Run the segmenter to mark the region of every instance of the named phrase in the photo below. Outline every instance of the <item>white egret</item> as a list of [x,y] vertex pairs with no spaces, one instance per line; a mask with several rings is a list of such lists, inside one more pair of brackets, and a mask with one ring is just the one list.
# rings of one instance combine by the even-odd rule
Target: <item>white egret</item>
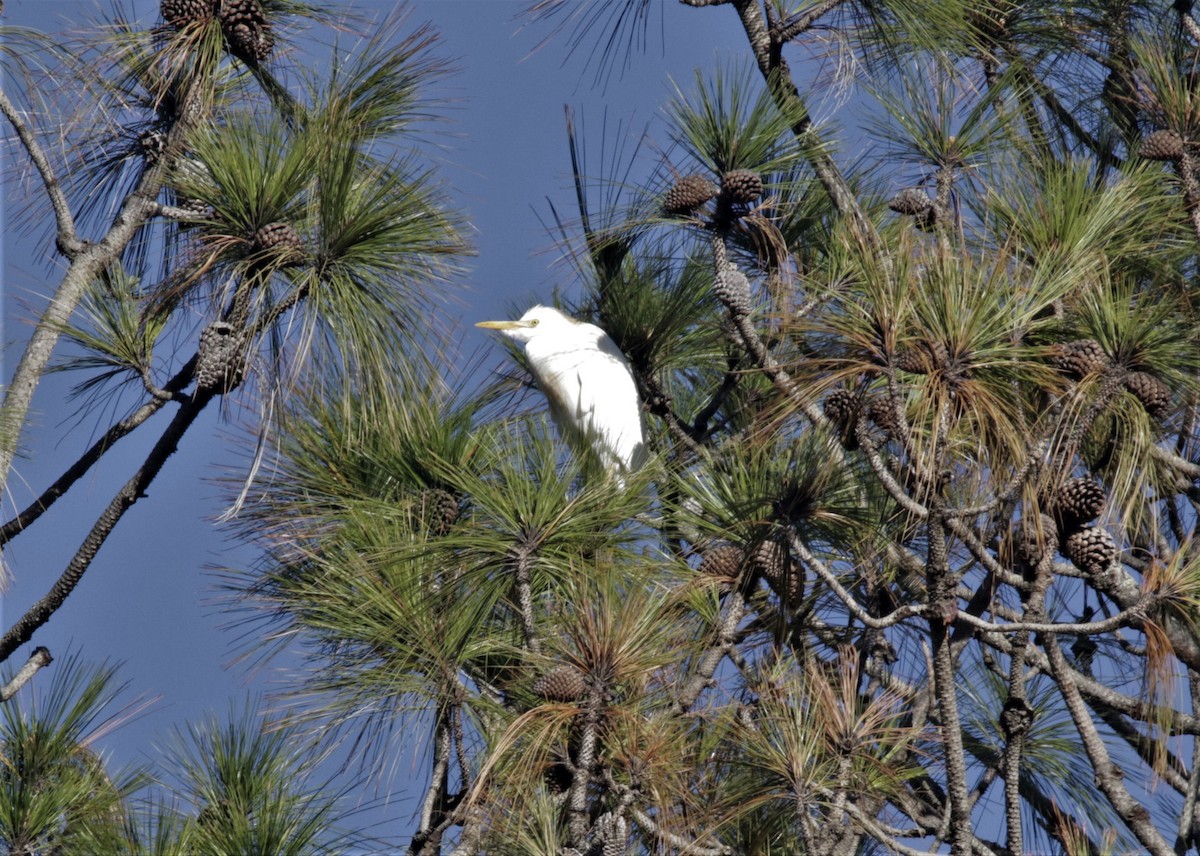
[[538,305],[531,308],[517,321],[480,321],[476,326],[500,331],[523,346],[535,381],[547,399],[551,415],[565,440],[593,453],[609,471],[631,472],[642,465],[646,451],[645,428],[635,381],[628,361],[610,337],[600,327],[578,321],[553,308]]

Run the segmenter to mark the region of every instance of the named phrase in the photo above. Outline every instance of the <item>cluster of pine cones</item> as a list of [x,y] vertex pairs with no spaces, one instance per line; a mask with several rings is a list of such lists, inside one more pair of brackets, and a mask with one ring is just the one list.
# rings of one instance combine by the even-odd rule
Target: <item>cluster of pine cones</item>
[[798,606],[803,594],[803,574],[801,564],[790,553],[785,545],[775,540],[766,540],[750,551],[740,545],[722,541],[708,545],[702,552],[698,573],[722,580],[722,585],[731,585],[743,575],[743,571],[766,582],[769,587],[790,606]]
[[[1066,342],[1056,346],[1052,360],[1054,367],[1062,374],[1073,380],[1081,380],[1087,376],[1104,374],[1113,367],[1112,361],[1098,342],[1090,338]],[[1171,407],[1171,391],[1163,381],[1148,372],[1134,370],[1125,379],[1125,388],[1139,400],[1150,416],[1161,421],[1169,415]]]
[[682,177],[667,191],[663,200],[663,211],[674,216],[691,216],[712,199],[719,199],[732,205],[743,206],[751,205],[762,196],[764,188],[762,177],[755,171],[743,169],[736,169],[723,173],[720,187],[701,174],[693,174]]
[[162,0],[160,9],[164,22],[173,30],[181,30],[194,25],[204,25],[214,17],[219,20],[224,37],[230,52],[243,60],[264,61],[270,57],[274,46],[274,36],[260,0]]
[[1050,514],[1043,513],[1020,522],[1016,542],[1017,558],[1031,566],[1037,565],[1055,547],[1086,575],[1102,574],[1116,560],[1117,550],[1113,537],[1104,529],[1092,523],[1105,509],[1106,497],[1103,487],[1091,477],[1077,477],[1065,481],[1057,488],[1049,502]]

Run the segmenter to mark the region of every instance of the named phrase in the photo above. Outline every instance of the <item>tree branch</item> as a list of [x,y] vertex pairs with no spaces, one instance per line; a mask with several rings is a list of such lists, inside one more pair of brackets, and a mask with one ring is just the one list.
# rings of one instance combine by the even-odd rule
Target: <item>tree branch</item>
[[794,533],[791,537],[791,548],[805,565],[809,566],[833,591],[855,618],[871,629],[879,630],[894,626],[911,617],[927,613],[926,604],[912,604],[900,607],[884,618],[877,618],[864,609],[851,592],[843,586],[821,560],[811,553],[806,544]]
[[532,654],[539,654],[541,650],[540,641],[537,635],[531,588],[530,563],[529,549],[525,547],[518,547],[511,556],[514,566],[514,583],[516,591],[523,636],[526,647]]
[[[156,209],[156,199],[168,173],[170,158],[164,157],[148,165],[133,189],[125,199],[103,237],[95,243],[79,245],[72,225],[68,237],[79,249],[68,254],[71,261],[26,345],[0,405],[0,485],[5,485],[34,393],[46,368],[62,330],[94,279],[117,258]],[[190,126],[189,122],[179,121],[167,132],[167,150],[172,151]],[[71,223],[67,209],[60,213],[57,206],[66,206],[65,196],[52,195],[60,230]],[[189,88],[181,115],[187,116],[186,104],[197,97],[199,84],[193,83]],[[0,105],[12,123],[11,103],[2,97]],[[14,126],[21,134],[21,124]]]
[[1175,856],[1174,851],[1157,830],[1147,809],[1131,796],[1123,784],[1121,772],[1111,760],[1106,745],[1087,711],[1085,703],[1068,670],[1067,664],[1054,634],[1047,634],[1044,646],[1051,673],[1068,709],[1096,775],[1096,783],[1122,819],[1152,856]]
[[56,221],[56,244],[69,256],[73,256],[81,248],[70,207],[59,181],[48,158],[28,125],[6,93],[0,91],[0,110],[13,128],[26,152],[39,174]]
[[772,28],[772,41],[777,44],[782,44],[809,30],[821,17],[844,3],[848,0],[825,0],[817,6],[802,13],[797,13],[787,20],[780,22],[776,27]]
[[729,646],[733,644],[736,638],[737,629],[746,611],[745,600],[741,592],[735,589],[728,597],[726,605],[726,614],[718,626],[716,642],[704,652],[700,658],[696,672],[686,683],[671,708],[671,713],[680,714],[690,709],[711,681]]
[[176,451],[180,439],[211,400],[211,395],[200,394],[192,398],[186,399],[139,469],[116,494],[96,521],[61,575],[48,592],[27,611],[0,639],[0,662],[6,660],[40,628],[66,600],[83,576],[100,548],[126,511],[142,498],[168,457]]
[[[15,517],[0,527],[0,545],[5,544],[34,522],[46,511],[106,453],[113,443],[130,433],[159,411],[166,404],[166,399],[154,398],[145,403],[129,416],[112,426],[52,484],[30,504]],[[194,354],[191,359],[168,383],[164,389],[173,395],[186,388],[191,381],[197,358]]]
[[34,649],[26,663],[0,691],[0,702],[7,702],[42,668],[49,665],[53,659],[47,648],[40,646]]

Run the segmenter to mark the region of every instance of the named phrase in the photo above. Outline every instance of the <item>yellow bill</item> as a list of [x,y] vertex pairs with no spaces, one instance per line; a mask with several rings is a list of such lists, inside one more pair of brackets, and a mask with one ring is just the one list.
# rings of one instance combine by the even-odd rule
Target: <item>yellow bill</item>
[[491,320],[478,322],[474,326],[489,329],[504,330],[528,327],[533,326],[530,322],[519,320]]

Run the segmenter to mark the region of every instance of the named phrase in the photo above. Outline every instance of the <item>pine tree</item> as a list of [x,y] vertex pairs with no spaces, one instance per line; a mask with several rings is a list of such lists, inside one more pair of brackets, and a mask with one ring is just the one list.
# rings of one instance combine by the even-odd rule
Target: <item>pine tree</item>
[[[555,224],[587,294],[567,309],[603,327],[631,360],[651,421],[655,462],[621,486],[580,469],[534,414],[510,415],[439,391],[444,384],[399,377],[392,391],[334,408],[318,397],[298,405],[283,444],[288,485],[264,492],[245,534],[291,532],[261,572],[248,574],[264,616],[329,653],[326,670],[304,688],[327,699],[312,715],[359,726],[369,738],[415,707],[430,727],[431,767],[410,853],[483,852],[847,853],[943,845],[955,853],[1174,851],[1195,843],[1194,765],[1170,741],[1191,734],[1195,703],[1172,680],[1199,667],[1194,549],[1198,341],[1191,282],[1200,230],[1200,197],[1189,140],[1199,139],[1191,85],[1200,29],[1185,3],[1165,12],[1136,4],[828,4],[790,13],[772,2],[692,3],[694,15],[724,15],[745,29],[751,71],[707,67],[665,107],[665,147],[631,187],[637,164],[603,164],[613,175],[591,175],[572,129],[579,218]],[[870,97],[856,129],[816,124],[810,106],[835,84]],[[458,517],[434,532],[410,513],[433,488],[457,497]],[[846,58],[839,81],[822,78],[800,57],[831,32]],[[613,4],[601,64],[620,48],[622,15],[646,11],[633,1]],[[530,13],[573,27],[572,4],[543,0]],[[356,464],[332,480],[320,463],[354,448]],[[572,42],[601,30],[601,13]],[[393,402],[422,402],[401,416]]]
[[[423,729],[429,751],[409,852],[506,854],[951,852],[955,854],[1181,852],[1200,845],[1194,754],[1179,749],[1198,733],[1200,569],[1196,554],[1200,346],[1193,288],[1200,224],[1195,76],[1200,29],[1188,3],[824,3],[793,12],[775,2],[684,0],[693,15],[723,15],[745,31],[748,64],[705,67],[666,104],[652,162],[589,164],[570,130],[579,212],[554,224],[585,294],[566,309],[603,327],[631,361],[650,421],[653,461],[619,481],[597,473],[558,440],[537,405],[513,411],[522,366],[480,392],[414,341],[395,342],[443,259],[462,246],[432,187],[375,154],[408,103],[411,52],[368,53],[339,82],[355,98],[288,98],[271,74],[286,4],[235,3],[243,31],[189,3],[163,8],[170,33],[133,41],[128,75],[152,94],[124,142],[162,201],[137,219],[174,213],[177,271],[160,282],[116,222],[118,252],[100,264],[64,219],[57,243],[72,265],[62,288],[77,321],[49,317],[42,338],[68,335],[90,354],[78,365],[134,380],[151,411],[179,403],[176,419],[63,575],[68,592],[115,521],[153,476],[202,407],[265,374],[290,390],[267,437],[279,459],[277,477],[250,485],[236,531],[262,548],[263,562],[233,577],[238,606],[265,623],[263,640],[297,638],[317,668],[293,688],[310,723],[379,750],[397,729]],[[159,379],[150,355],[187,304],[246,336],[245,350],[210,348]],[[601,35],[597,54],[607,66],[643,0],[591,5],[573,40]],[[216,794],[185,824],[215,848],[240,846],[223,834],[261,810]],[[331,347],[304,365],[305,348],[272,350],[260,344],[285,327]],[[834,90],[856,95],[838,128],[815,121],[817,99]],[[5,470],[28,404],[9,392],[4,407]],[[528,13],[579,25],[575,3],[541,0]],[[188,58],[186,78],[166,75],[157,50]],[[845,61],[815,67],[802,59],[833,44]],[[24,641],[47,615],[23,617],[6,639]],[[238,102],[248,78],[263,87],[254,109]],[[32,509],[1,530],[11,539],[40,515]],[[195,763],[191,783],[228,781]]]

